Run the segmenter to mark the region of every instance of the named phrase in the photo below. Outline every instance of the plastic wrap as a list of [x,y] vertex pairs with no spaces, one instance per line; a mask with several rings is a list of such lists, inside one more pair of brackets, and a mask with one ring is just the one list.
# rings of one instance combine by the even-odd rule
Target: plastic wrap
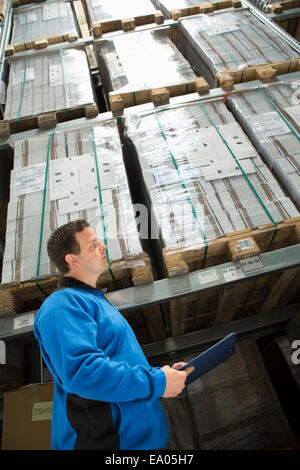
[[[242,341],[237,344],[236,354],[231,358],[187,387],[184,392],[175,399],[168,400],[167,410],[169,419],[175,425],[171,430],[171,438],[167,448],[174,449],[223,450],[257,450],[271,448],[279,443],[292,439],[293,435],[264,366],[260,353],[254,341]],[[176,419],[176,415],[181,412],[183,427]],[[188,434],[185,430],[187,420],[190,424],[190,430]],[[187,362],[192,357],[186,356],[179,359]],[[186,444],[187,436],[189,440]]]
[[216,12],[204,15],[191,16],[180,21],[180,44],[179,49],[193,66],[198,74],[206,79],[212,88],[214,86],[216,73],[224,71],[242,70],[246,67],[276,62],[282,60],[289,60],[297,55],[295,51],[274,31],[263,23],[246,9],[233,10],[229,9],[225,12]]
[[68,39],[63,39],[70,33],[78,33],[73,12],[70,3],[65,1],[57,1],[53,2],[48,2],[42,5],[38,4],[28,7],[19,8],[13,11],[13,23],[12,34],[10,42],[12,44],[23,44],[25,50],[26,42],[35,40],[60,36],[62,41]]
[[8,87],[4,119],[9,120],[18,119],[26,116],[37,115],[44,113],[66,109],[67,111],[74,107],[83,106],[89,104],[94,104],[94,99],[90,73],[86,54],[84,50],[72,48],[66,48],[58,50],[36,54],[30,53],[18,58],[17,56],[9,59],[10,66]]
[[152,210],[152,238],[157,238],[161,240],[163,248],[168,248],[172,252],[190,250],[203,246],[208,247],[225,234],[249,228],[256,228],[265,224],[272,224],[276,229],[277,223],[300,215],[290,198],[286,196],[272,173],[264,163],[240,126],[226,107],[222,100],[206,101],[171,109],[158,111],[143,115],[133,113],[127,116],[125,123],[127,135],[131,141],[132,151],[136,153],[141,182],[148,205]]
[[138,17],[141,16],[153,15],[157,12],[150,0],[131,0],[124,2],[124,0],[86,0],[87,10],[90,23],[91,24],[98,22],[102,23],[106,21],[125,19]]
[[300,103],[299,98],[300,80],[295,79],[284,82],[278,82],[272,85],[265,85],[257,89],[241,92],[230,96],[228,102],[229,107],[245,130],[248,136],[269,166],[276,174],[299,209],[300,207],[300,147],[299,142],[300,120]]
[[220,9],[225,8],[232,6],[232,1],[228,0],[228,1],[224,0],[222,1],[212,0],[210,3],[205,0],[160,0],[156,0],[156,5],[164,14],[167,18],[171,18],[177,10],[182,10],[181,16],[188,16],[191,14],[195,14],[200,13],[200,9],[201,5],[205,5],[210,9],[212,4],[216,8]]
[[108,247],[107,258],[109,265],[122,269],[145,265],[130,195],[117,126],[115,121],[108,121],[104,123],[65,132],[60,132],[15,143],[14,169],[11,174],[11,193],[8,208],[7,227],[2,282],[21,281],[46,277],[57,274],[56,268],[51,264],[47,254],[46,245],[51,233],[58,227],[72,220],[83,218],[87,220],[100,239]]
[[96,51],[99,62],[100,71],[103,83],[107,92],[114,92],[112,94],[135,92],[139,90],[158,88],[171,85],[185,83],[189,80],[196,79],[196,75],[189,64],[176,47],[169,37],[167,29],[152,31],[135,32],[95,43]]

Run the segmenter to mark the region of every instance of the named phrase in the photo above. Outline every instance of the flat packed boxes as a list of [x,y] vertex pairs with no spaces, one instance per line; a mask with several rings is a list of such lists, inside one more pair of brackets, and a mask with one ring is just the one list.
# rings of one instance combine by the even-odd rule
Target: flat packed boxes
[[6,48],[6,55],[8,56],[15,53],[31,49],[41,49],[49,45],[67,41],[72,42],[76,41],[79,35],[74,13],[70,2],[63,1],[59,0],[42,4],[37,4],[27,7],[23,7],[13,10],[13,25],[10,43]]
[[169,37],[170,28],[163,28],[158,30],[135,32],[117,36],[110,39],[95,41],[94,46],[104,89],[109,96],[110,107],[112,111],[118,111],[126,107],[152,101],[156,104],[165,104],[171,96],[176,96],[197,91],[208,90],[208,85],[194,73],[190,65],[178,50]]
[[171,18],[177,20],[181,17],[204,13],[208,13],[217,10],[232,7],[236,8],[241,6],[240,0],[222,0],[218,1],[214,0],[208,2],[205,0],[163,0],[156,0],[155,3],[159,9],[163,12],[166,18]]
[[[142,190],[138,198],[144,202],[151,217],[151,242],[157,255],[157,264],[161,259],[160,275],[171,277],[233,261],[251,258],[251,263],[260,265],[258,254],[299,243],[300,212],[283,190],[268,167],[263,161],[239,125],[224,104],[223,99],[209,101],[201,101],[154,112],[128,114],[125,120],[126,144],[130,171],[135,173],[137,183]],[[180,334],[231,320],[234,316],[258,313],[270,296],[275,298],[272,290],[281,274],[275,273],[271,281],[265,276],[253,286],[253,282],[243,282],[233,287],[217,288],[204,293],[170,302],[170,321],[172,334]],[[204,272],[202,283],[216,280],[216,271]],[[245,275],[240,265],[233,268],[234,279],[242,279]],[[223,268],[225,282],[232,280],[232,269]]]
[[[247,340],[237,343],[235,355],[199,379],[187,386],[185,392],[174,399],[168,399],[163,401],[171,425],[170,440],[169,445],[171,449],[224,450],[260,450],[275,449],[279,446],[294,439],[294,434],[282,409],[275,390],[266,370],[260,353],[255,341]],[[192,358],[184,356],[179,359],[187,362]]]
[[13,133],[35,128],[49,128],[54,126],[59,122],[82,117],[95,117],[98,113],[97,107],[95,103],[90,73],[86,54],[84,50],[75,48],[62,48],[50,51],[28,52],[16,55],[8,59],[10,66],[4,120],[0,124],[0,130],[2,137]]
[[300,209],[300,149],[299,142],[300,120],[300,106],[297,94],[300,84],[300,80],[295,79],[263,86],[255,89],[232,94],[229,98],[228,105],[254,145],[272,170],[276,174],[299,209]]
[[150,0],[132,0],[128,2],[124,2],[124,0],[86,0],[87,17],[94,37],[97,38],[102,36],[102,34],[118,30],[131,31],[137,26],[154,23],[159,24],[163,23],[164,19],[162,12],[154,8],[154,7]]
[[[14,303],[16,291],[19,297],[43,297],[39,285],[47,293],[51,292],[56,286],[60,275],[48,258],[46,246],[51,233],[58,227],[72,220],[84,218],[89,222],[101,241],[106,244],[109,268],[99,279],[101,286],[110,290],[153,281],[152,268],[148,255],[142,249],[134,217],[134,211],[130,195],[117,126],[115,120],[66,132],[56,132],[45,136],[15,142],[14,168],[11,174],[11,192],[8,207],[6,239],[0,295],[1,311],[7,311],[6,295],[10,292]],[[16,309],[12,304],[11,308],[14,313]]]
[[204,77],[211,87],[220,86],[226,89],[231,89],[234,83],[246,82],[257,79],[270,80],[277,74],[283,74],[299,70],[300,62],[299,57],[296,53],[277,33],[246,9],[228,9],[228,11],[220,11],[205,15],[192,16],[180,20],[180,44],[179,49],[193,66],[198,74]]

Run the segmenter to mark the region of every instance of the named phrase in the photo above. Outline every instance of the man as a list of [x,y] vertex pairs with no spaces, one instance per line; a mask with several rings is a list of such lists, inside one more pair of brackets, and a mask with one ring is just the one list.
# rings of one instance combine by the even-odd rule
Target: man
[[108,302],[96,285],[99,275],[107,269],[106,246],[100,242],[87,222],[83,220],[78,220],[59,227],[50,237],[47,247],[49,257],[63,275],[58,289],[45,300],[35,319],[34,329],[44,360],[54,379],[54,397],[52,423],[52,449],[106,450],[111,449],[132,450],[162,449],[168,442],[168,426],[160,401],[161,397],[175,397],[184,389],[186,377],[194,368],[189,368],[184,371],[177,370],[183,363],[161,367],[150,367],[131,328],[119,311]]

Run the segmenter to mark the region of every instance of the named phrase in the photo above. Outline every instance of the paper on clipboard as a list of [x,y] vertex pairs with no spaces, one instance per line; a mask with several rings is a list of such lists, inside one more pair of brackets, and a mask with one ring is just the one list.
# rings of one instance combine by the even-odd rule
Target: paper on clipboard
[[185,385],[188,385],[208,372],[213,369],[226,360],[235,354],[236,334],[232,333],[227,336],[216,344],[193,359],[179,370],[183,370],[192,366],[196,369],[192,373],[188,375],[186,380]]

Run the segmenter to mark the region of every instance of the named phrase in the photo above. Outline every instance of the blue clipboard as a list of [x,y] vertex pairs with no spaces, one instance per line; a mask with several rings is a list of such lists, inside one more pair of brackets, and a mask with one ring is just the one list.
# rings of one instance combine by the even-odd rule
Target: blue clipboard
[[195,367],[195,370],[190,374],[187,377],[185,384],[188,385],[208,372],[213,369],[226,360],[235,354],[236,337],[236,333],[231,333],[223,339],[210,348],[193,359],[179,370],[183,370],[190,366]]

